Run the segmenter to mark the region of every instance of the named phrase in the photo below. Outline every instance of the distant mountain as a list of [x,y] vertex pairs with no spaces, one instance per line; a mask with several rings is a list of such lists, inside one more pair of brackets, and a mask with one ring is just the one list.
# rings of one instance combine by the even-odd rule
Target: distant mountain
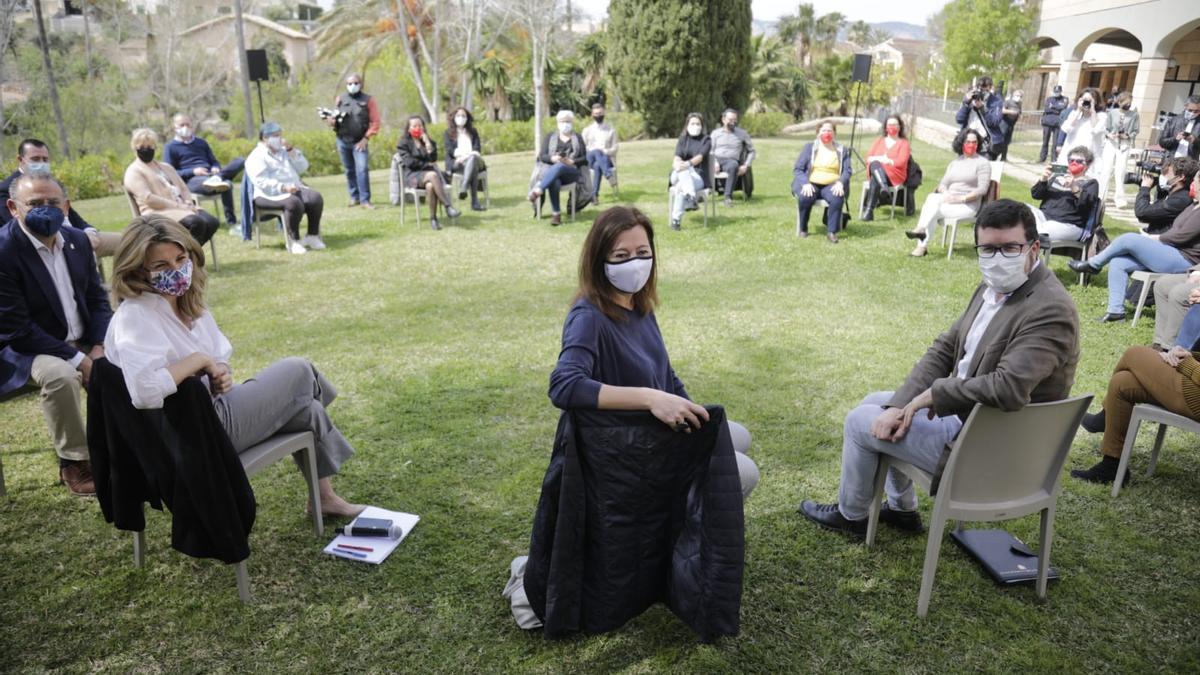
[[[869,23],[874,28],[889,33],[892,37],[906,39],[927,40],[928,36],[924,26],[904,22],[893,21],[889,22]],[[752,33],[757,34],[774,35],[777,29],[778,20],[752,20]],[[843,30],[839,36],[839,40],[845,40],[847,31]]]

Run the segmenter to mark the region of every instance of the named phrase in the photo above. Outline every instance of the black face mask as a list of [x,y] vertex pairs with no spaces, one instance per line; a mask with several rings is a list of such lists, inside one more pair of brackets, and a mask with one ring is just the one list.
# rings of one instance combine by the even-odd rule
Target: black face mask
[[601,114],[599,115],[593,115],[593,119],[598,123],[603,123],[605,118],[605,115]]
[[1125,111],[1129,111],[1131,107],[1132,106],[1127,104],[1121,106],[1121,109]]
[[137,157],[143,162],[148,163],[154,160],[156,149],[152,147],[143,147],[136,150]]

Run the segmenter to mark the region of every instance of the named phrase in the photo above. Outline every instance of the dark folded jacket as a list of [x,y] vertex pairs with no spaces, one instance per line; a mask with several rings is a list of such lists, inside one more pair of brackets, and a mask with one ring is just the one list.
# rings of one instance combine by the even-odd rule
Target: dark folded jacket
[[162,409],[140,410],[133,407],[121,370],[103,358],[94,362],[88,392],[88,446],[98,498],[105,519],[121,530],[142,531],[145,526],[143,502],[160,511],[164,503],[172,514],[172,547],[187,555],[236,563],[249,557],[248,538],[256,513],[254,496],[241,463],[216,414],[206,386],[197,378],[187,378],[174,394],[165,399]]
[[705,642],[738,632],[744,553],[742,494],[724,409],[709,406],[710,422],[690,434],[673,432],[647,412],[567,411],[561,417],[535,518],[524,584],[532,609],[542,620],[547,638],[559,638],[575,631],[598,633],[615,629],[661,600]]

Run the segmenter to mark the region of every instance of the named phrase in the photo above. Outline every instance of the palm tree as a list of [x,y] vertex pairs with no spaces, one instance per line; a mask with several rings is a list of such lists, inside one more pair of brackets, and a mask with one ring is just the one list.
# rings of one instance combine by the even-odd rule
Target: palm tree
[[781,17],[778,24],[778,34],[783,43],[795,45],[797,63],[807,67],[811,62],[810,52],[813,43],[817,25],[817,20],[814,7],[809,3],[802,3],[798,5],[797,14]]
[[845,23],[845,16],[838,12],[831,12],[820,17],[817,21],[814,33],[814,50],[826,54],[831,53],[837,41],[838,36]]
[[754,52],[754,64],[751,72],[752,90],[751,110],[759,112],[772,108],[777,108],[789,113],[798,120],[802,115],[804,104],[808,96],[808,83],[803,71],[785,53],[789,44],[777,37],[766,38],[762,35],[752,37],[752,45]]
[[869,24],[862,20],[854,21],[849,27],[848,32],[848,40],[861,48],[873,44],[874,30]]
[[577,61],[584,74],[582,90],[585,95],[590,95],[596,91],[605,75],[606,53],[604,31],[598,31],[588,35],[578,45]]
[[478,93],[487,100],[488,117],[494,121],[512,119],[512,109],[507,93],[511,78],[509,72],[511,67],[510,63],[493,51],[489,53],[473,66],[471,76],[473,85]]

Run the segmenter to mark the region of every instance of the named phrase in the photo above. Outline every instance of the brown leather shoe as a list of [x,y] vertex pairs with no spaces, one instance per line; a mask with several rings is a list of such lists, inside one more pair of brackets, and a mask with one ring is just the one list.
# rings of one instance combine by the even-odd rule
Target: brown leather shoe
[[550,222],[551,226],[559,226],[562,222],[560,214],[552,214]]
[[60,469],[60,483],[66,485],[70,493],[75,496],[86,497],[93,497],[97,494],[89,462],[85,461],[74,463]]

